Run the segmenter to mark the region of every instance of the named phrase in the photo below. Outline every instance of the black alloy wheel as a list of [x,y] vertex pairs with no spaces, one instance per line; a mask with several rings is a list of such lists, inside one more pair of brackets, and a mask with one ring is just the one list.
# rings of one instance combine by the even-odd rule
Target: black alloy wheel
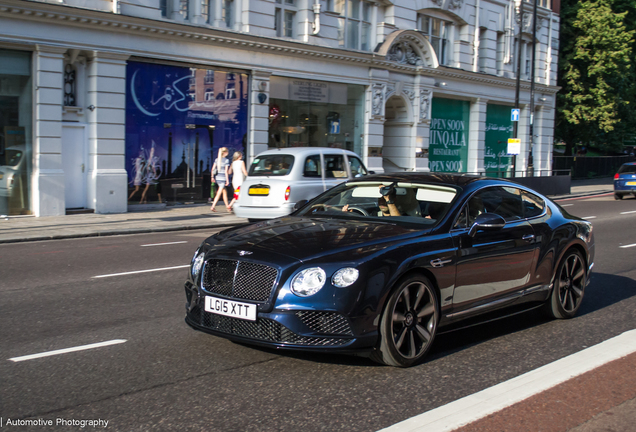
[[418,363],[425,355],[432,345],[436,333],[439,316],[439,303],[433,285],[425,276],[416,275],[402,281],[391,295],[385,307],[380,325],[380,338],[378,346],[372,355],[373,360],[390,366],[407,367]]
[[553,291],[550,299],[546,306],[550,315],[555,318],[559,319],[572,318],[578,310],[582,301],[587,281],[587,274],[584,260],[579,251],[573,250],[568,252],[559,265],[555,274]]

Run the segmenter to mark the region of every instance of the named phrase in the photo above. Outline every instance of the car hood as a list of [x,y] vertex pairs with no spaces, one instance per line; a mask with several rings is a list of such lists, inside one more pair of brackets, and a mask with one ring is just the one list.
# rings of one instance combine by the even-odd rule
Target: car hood
[[[284,256],[294,261],[305,261],[328,254],[334,255],[355,249],[355,255],[370,253],[381,249],[390,242],[401,241],[409,237],[421,235],[429,231],[429,229],[416,229],[381,221],[363,222],[359,220],[285,217],[228,229],[208,239],[208,243],[214,248],[216,253],[222,253],[225,249],[232,253],[238,250],[253,252],[252,258]],[[349,259],[355,259],[352,255]]]

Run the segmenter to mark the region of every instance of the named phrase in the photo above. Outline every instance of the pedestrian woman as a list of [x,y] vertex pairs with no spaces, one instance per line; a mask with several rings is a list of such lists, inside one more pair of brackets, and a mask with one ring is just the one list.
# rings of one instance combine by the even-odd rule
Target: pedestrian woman
[[229,184],[230,164],[229,160],[227,157],[229,153],[227,147],[221,147],[218,152],[218,156],[214,163],[212,170],[212,174],[216,171],[216,175],[212,177],[218,185],[218,189],[211,207],[211,212],[216,212],[215,208],[217,203],[222,196],[227,209],[231,212],[231,208],[228,204],[227,192],[225,187]]
[[[231,165],[231,172],[233,173],[232,182],[233,189],[235,192],[235,197],[237,189],[242,185],[244,180],[247,175],[246,167],[243,159],[243,155],[241,151],[236,151],[233,156],[233,161]],[[231,209],[236,201],[236,198],[233,198],[229,206]]]

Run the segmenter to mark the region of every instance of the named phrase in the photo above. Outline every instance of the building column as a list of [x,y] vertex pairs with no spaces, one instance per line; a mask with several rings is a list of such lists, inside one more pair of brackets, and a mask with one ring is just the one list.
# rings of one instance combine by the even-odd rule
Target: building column
[[125,55],[93,51],[87,66],[87,115],[89,148],[88,155],[88,207],[94,209],[96,213],[118,213],[127,211],[127,192],[128,176],[125,167],[125,117],[126,61],[129,56]]
[[430,141],[431,108],[432,104],[433,92],[435,80],[418,75],[415,79],[415,97],[414,114],[417,121],[416,128],[415,171],[426,172],[430,171],[428,155],[428,148]]
[[377,173],[384,173],[383,163],[382,150],[384,140],[384,132],[385,112],[387,85],[389,76],[389,72],[385,70],[370,69],[370,77],[372,84],[367,88],[366,95],[365,122],[363,143],[361,156],[368,169]]
[[554,103],[554,96],[550,105],[540,105],[535,107],[535,117],[534,128],[535,142],[533,150],[533,165],[536,176],[547,176],[551,175],[552,165],[552,160],[555,110]]
[[269,124],[270,84],[271,71],[259,70],[252,70],[252,82],[250,98],[248,137],[246,161],[246,165],[249,166],[256,155],[268,149]]
[[472,101],[470,107],[470,118],[468,146],[468,157],[466,173],[484,173],[485,133],[488,100],[483,98],[479,98]]
[[64,173],[62,167],[62,117],[64,54],[66,49],[62,48],[37,45],[34,55],[34,124],[32,189],[33,210],[36,216],[53,216],[65,214],[65,192]]
[[527,170],[527,166],[529,149],[529,132],[530,116],[529,105],[520,105],[520,113],[518,125],[517,136],[521,141],[521,148],[520,153],[516,158],[515,177],[524,176]]

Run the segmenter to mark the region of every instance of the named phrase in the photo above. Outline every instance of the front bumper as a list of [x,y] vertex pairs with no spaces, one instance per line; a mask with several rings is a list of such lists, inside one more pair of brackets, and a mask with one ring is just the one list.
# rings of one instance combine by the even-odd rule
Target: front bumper
[[190,284],[186,282],[186,323],[194,329],[239,342],[271,348],[310,351],[323,351],[358,354],[371,351],[377,340],[377,333],[368,333],[361,337],[355,337],[353,330],[354,326],[349,318],[336,312],[328,311],[304,310],[274,310],[270,313],[258,312],[256,321],[251,321],[219,315],[207,312],[203,308],[203,302],[198,298],[194,298],[195,294]]

